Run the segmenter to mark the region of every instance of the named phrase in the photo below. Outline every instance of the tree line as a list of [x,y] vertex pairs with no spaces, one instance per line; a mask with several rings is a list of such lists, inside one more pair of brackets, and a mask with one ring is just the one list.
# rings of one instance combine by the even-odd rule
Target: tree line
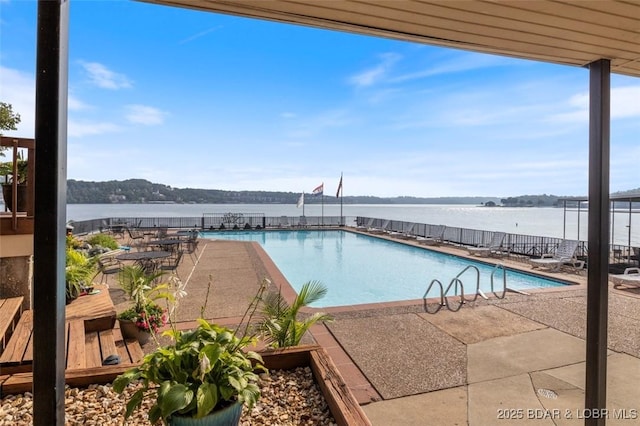
[[[143,179],[131,179],[120,181],[108,181],[102,182],[82,181],[70,179],[67,183],[67,204],[98,204],[121,203],[133,204],[140,203],[183,203],[206,204],[296,204],[301,193],[269,191],[232,191],[212,189],[182,188],[176,188],[161,184],[153,183]],[[449,197],[427,198],[403,196],[397,197],[346,196],[341,200],[347,204],[483,204],[490,201],[495,203],[500,200],[496,197]],[[305,204],[317,204],[323,202],[322,197],[305,194]],[[325,194],[324,203],[339,203],[340,199],[331,194]]]
[[[122,203],[130,204],[145,203],[180,203],[203,204],[296,204],[301,193],[270,191],[233,191],[212,189],[176,188],[163,184],[153,183],[143,179],[131,179],[120,181],[115,180],[102,182],[82,181],[70,179],[67,183],[67,203],[72,204],[99,204]],[[413,197],[409,196],[389,197],[361,196],[346,196],[341,200],[346,204],[475,204],[490,207],[496,206],[513,207],[561,207],[560,199],[569,197],[544,194],[540,195],[525,195],[505,198],[491,197]],[[305,194],[305,204],[317,204],[323,202],[322,197]],[[339,203],[340,199],[331,194],[325,194],[324,203]],[[624,192],[640,192],[640,188]]]

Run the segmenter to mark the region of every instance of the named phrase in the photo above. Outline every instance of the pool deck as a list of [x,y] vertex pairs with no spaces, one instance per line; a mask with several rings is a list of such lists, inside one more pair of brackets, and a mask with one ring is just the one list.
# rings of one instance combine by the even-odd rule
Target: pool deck
[[[574,286],[531,292],[530,296],[508,292],[502,301],[494,297],[465,304],[457,313],[443,309],[433,315],[425,311],[421,300],[321,309],[334,315],[334,322],[313,326],[310,337],[325,348],[373,425],[467,425],[522,424],[558,425],[584,424],[584,400],[586,303],[586,276],[574,274],[552,273],[553,277],[575,282]],[[192,327],[204,302],[210,277],[212,285],[205,316],[223,324],[237,324],[265,276],[271,280],[273,288],[281,287],[285,297],[293,297],[295,293],[258,243],[202,240],[195,258],[185,258],[178,271],[188,293],[179,306],[180,328]],[[640,425],[640,289],[614,289],[610,283],[609,313],[608,402],[607,425]],[[481,260],[499,261],[510,267],[531,271],[527,263],[490,258]],[[430,249],[466,256],[466,249],[443,245]],[[116,285],[109,290],[117,308],[124,301]]]

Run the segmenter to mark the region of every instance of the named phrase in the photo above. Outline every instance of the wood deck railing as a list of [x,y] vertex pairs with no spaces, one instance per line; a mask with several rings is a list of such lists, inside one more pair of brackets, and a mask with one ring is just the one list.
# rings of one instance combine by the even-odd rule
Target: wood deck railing
[[[19,157],[19,152],[26,150],[27,154],[27,179],[26,184],[27,190],[26,211],[18,212],[17,204],[18,196],[18,183],[15,178],[10,184],[12,185],[12,204],[14,207],[11,212],[6,212],[0,213],[0,235],[33,234],[34,228],[35,182],[35,163],[36,159],[35,150],[35,139],[7,137],[1,136],[0,141],[0,147],[12,148],[7,152],[5,157],[0,158],[2,162],[8,161],[13,163],[14,171],[14,176],[17,171],[17,164]],[[8,182],[1,182],[4,184]]]

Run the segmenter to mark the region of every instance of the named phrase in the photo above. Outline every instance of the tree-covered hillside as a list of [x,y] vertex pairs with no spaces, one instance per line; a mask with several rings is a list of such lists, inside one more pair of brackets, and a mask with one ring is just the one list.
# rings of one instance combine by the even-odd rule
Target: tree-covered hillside
[[[122,181],[92,182],[69,180],[67,186],[67,203],[72,204],[136,203],[203,203],[218,204],[261,204],[265,203],[296,204],[301,193],[258,191],[231,191],[208,189],[184,188],[175,188],[161,184],[157,184],[141,179],[130,179]],[[499,199],[495,197],[442,197],[438,198],[400,197],[387,198],[368,196],[345,196],[342,202],[350,204],[482,204],[492,201],[497,203]],[[322,198],[306,194],[304,203],[311,204],[322,203]],[[340,200],[333,195],[326,193],[324,199],[324,203],[336,203]]]
[[[68,180],[67,203],[72,204],[142,203],[182,203],[217,204],[296,204],[301,193],[260,191],[230,191],[210,189],[184,188],[175,188],[166,185],[153,183],[143,179],[130,179],[121,181],[92,182],[73,180]],[[490,206],[499,205],[510,207],[541,207],[558,206],[558,198],[569,198],[559,196],[543,194],[541,195],[526,195],[501,199],[497,197],[449,197],[427,198],[404,196],[390,198],[369,196],[345,196],[342,201],[347,204],[473,204]],[[322,198],[306,194],[304,203],[311,204],[321,203]],[[324,203],[336,203],[340,201],[334,194],[325,193]],[[625,193],[640,193],[640,188],[623,192]]]

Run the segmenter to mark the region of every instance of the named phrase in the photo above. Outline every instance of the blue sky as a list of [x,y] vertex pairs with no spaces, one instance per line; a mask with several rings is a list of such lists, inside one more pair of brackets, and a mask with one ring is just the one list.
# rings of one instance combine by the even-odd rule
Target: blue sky
[[[341,171],[344,175],[344,195],[401,196],[512,196],[526,194],[586,195],[588,186],[588,70],[376,38],[127,1],[79,1],[71,1],[70,20],[68,148],[68,178],[94,181],[140,178],[177,187],[308,192],[324,181],[326,194],[335,193]],[[11,103],[23,119],[18,131],[6,133],[30,138],[34,133],[36,1],[0,0],[0,100]],[[640,79],[614,75],[612,79],[611,191],[640,187]]]

